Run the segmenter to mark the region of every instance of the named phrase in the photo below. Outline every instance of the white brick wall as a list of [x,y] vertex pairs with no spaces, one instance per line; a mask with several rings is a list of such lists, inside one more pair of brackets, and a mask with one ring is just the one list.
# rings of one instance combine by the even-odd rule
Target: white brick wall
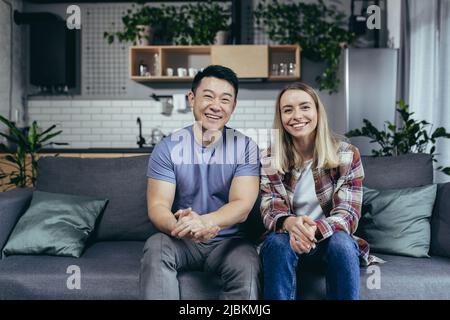
[[[43,129],[55,124],[64,132],[53,141],[70,142],[69,148],[110,147],[136,147],[138,132],[137,117],[141,118],[144,138],[148,138],[153,128],[158,127],[166,134],[192,123],[193,117],[191,113],[183,114],[174,110],[171,116],[165,116],[161,114],[162,108],[159,102],[140,100],[47,100],[32,100],[28,102],[29,122],[36,120]],[[264,129],[270,129],[272,124],[275,101],[269,100],[241,100],[238,104],[228,126],[241,130],[258,141],[261,148],[266,146]]]

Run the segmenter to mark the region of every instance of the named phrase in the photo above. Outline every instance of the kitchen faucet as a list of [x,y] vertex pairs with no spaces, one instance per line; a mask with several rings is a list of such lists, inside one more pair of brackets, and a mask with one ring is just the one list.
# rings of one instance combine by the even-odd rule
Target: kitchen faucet
[[143,148],[143,145],[146,143],[144,137],[142,135],[142,123],[140,117],[137,118],[137,123],[139,127],[139,135],[137,143],[138,144],[139,148]]

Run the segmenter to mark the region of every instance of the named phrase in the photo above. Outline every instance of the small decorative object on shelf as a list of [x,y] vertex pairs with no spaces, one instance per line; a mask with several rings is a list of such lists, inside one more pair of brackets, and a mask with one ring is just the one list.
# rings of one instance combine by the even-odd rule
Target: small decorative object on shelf
[[291,76],[295,75],[295,63],[290,62],[288,66],[288,75]]
[[277,63],[273,63],[272,66],[271,72],[271,76],[278,76],[279,74],[279,64]]
[[279,75],[282,76],[286,76],[287,74],[287,67],[286,63],[280,63],[279,66]]
[[166,67],[166,75],[169,76],[173,76],[174,74],[173,68],[168,67],[167,69]]
[[148,74],[148,68],[146,64],[141,60],[139,64],[139,76],[147,76]]

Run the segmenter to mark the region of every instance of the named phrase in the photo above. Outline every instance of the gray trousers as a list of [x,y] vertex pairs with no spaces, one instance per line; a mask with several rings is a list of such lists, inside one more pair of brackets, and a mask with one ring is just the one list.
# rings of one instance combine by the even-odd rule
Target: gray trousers
[[177,277],[178,271],[194,270],[210,272],[217,274],[221,277],[223,285],[219,298],[224,300],[243,299],[258,299],[260,290],[260,259],[253,244],[247,240],[240,237],[234,237],[208,243],[195,243],[189,240],[173,238],[163,233],[157,233],[150,237],[145,244],[143,257],[141,260],[140,289],[141,298],[152,300],[180,300],[180,294],[179,283]]

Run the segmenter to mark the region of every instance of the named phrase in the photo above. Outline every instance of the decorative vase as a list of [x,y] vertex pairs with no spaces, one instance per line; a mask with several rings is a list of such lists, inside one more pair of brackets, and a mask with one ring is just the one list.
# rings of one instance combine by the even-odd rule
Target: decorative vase
[[153,37],[154,31],[152,27],[148,25],[137,25],[136,27],[138,31],[138,36],[137,34],[136,41],[137,45],[141,46],[145,46],[151,44],[153,40]]
[[226,44],[228,39],[229,31],[227,31],[221,30],[216,33],[214,40],[214,44],[217,45],[222,45]]

